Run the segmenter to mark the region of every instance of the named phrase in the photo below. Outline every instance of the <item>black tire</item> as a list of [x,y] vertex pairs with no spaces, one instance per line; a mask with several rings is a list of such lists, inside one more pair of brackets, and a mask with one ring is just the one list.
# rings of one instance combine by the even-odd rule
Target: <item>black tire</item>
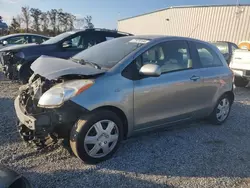
[[[104,161],[112,157],[112,156],[116,151],[118,148],[120,143],[123,138],[123,126],[122,122],[118,116],[113,112],[108,110],[98,110],[90,113],[80,118],[73,127],[71,131],[70,140],[70,145],[72,150],[75,155],[83,161],[90,164],[94,164],[99,162]],[[117,126],[119,131],[118,140],[114,148],[106,155],[102,157],[98,158],[93,157],[89,155],[85,149],[84,144],[85,137],[86,135],[93,125],[102,120],[110,120],[114,122]]]
[[[212,124],[216,125],[220,125],[224,123],[227,119],[230,113],[232,104],[232,101],[229,96],[225,94],[224,96],[223,94],[222,98],[221,96],[217,103],[213,111],[210,115],[208,119]],[[221,104],[221,103],[223,99],[227,99],[229,102],[229,109],[228,113],[225,118],[224,120],[220,121],[217,117],[217,112],[219,104]]]
[[248,80],[241,77],[235,77],[234,83],[236,87],[246,87],[248,85],[249,81]]

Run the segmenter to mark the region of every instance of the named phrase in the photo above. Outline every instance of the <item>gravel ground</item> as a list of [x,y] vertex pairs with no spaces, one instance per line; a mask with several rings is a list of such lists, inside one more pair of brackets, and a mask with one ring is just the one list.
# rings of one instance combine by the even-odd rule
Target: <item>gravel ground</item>
[[16,120],[13,105],[13,99],[17,94],[18,88],[18,84],[0,80],[0,162],[16,170],[26,176],[31,182],[34,187],[68,187],[144,187],[209,187],[213,188],[220,187],[250,187],[250,125],[249,121],[250,113],[250,88],[236,88],[236,100],[233,106],[231,114],[227,122],[222,126],[213,126],[203,122],[195,123],[191,125],[182,125],[181,127],[170,130],[151,133],[146,134],[129,139],[123,143],[118,151],[112,159],[97,165],[86,165],[72,155],[63,147],[59,146],[50,151],[43,152],[39,152],[29,148],[21,141],[16,130],[15,123]]

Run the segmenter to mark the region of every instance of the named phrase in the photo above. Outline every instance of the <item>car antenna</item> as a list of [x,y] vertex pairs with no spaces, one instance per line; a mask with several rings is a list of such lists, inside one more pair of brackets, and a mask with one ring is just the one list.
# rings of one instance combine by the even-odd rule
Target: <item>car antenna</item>
[[196,25],[196,26],[191,32],[188,36],[189,37],[193,34],[196,29],[198,28],[199,24]]

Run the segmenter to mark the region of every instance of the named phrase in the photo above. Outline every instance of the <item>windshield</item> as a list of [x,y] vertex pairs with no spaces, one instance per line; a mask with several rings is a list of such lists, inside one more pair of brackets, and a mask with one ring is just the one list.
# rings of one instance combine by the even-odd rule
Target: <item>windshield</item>
[[75,34],[75,32],[67,32],[63,33],[51,38],[48,40],[42,43],[43,44],[53,44],[58,42],[69,36],[73,34]]
[[137,39],[133,37],[123,37],[115,39],[114,39],[98,44],[79,53],[72,58],[75,59],[82,59],[87,62],[91,62],[96,64],[104,68],[111,68],[115,65],[126,56],[138,48],[146,44],[150,40],[146,39]]
[[213,44],[219,49],[222,54],[224,54],[229,53],[228,44],[223,42],[214,42],[216,43],[211,43]]

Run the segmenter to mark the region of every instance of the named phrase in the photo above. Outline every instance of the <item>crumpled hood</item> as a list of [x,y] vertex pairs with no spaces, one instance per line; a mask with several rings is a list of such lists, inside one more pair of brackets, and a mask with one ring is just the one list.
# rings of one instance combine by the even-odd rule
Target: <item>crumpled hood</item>
[[107,71],[103,70],[97,69],[87,65],[82,65],[69,60],[62,59],[48,56],[41,56],[36,60],[32,63],[31,68],[34,72],[34,73],[44,77],[50,80],[51,80],[67,75],[82,75],[87,76],[100,74],[105,72]]
[[7,46],[1,49],[0,48],[0,52],[3,51],[10,51],[15,50],[13,51],[21,49],[28,48],[36,46],[41,46],[39,44],[31,43],[32,44],[27,44],[13,45]]

